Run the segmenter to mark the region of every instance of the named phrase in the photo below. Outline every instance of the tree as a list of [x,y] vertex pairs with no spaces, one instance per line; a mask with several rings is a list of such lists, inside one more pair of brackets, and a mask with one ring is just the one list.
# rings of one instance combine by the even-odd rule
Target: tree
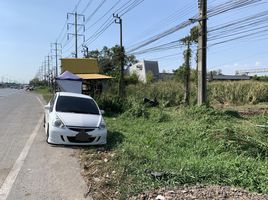
[[184,85],[184,99],[183,101],[185,106],[189,105],[190,87],[190,76],[191,70],[190,66],[192,54],[191,45],[199,43],[198,42],[198,26],[194,27],[190,30],[190,35],[187,36],[180,40],[182,44],[186,46],[186,49],[183,54],[184,56],[184,64],[180,67],[182,68],[181,71],[183,75]]
[[213,70],[208,73],[208,75],[212,75],[213,76],[218,75],[222,75],[222,70],[220,69],[216,70]]
[[[97,50],[90,51],[88,55],[88,57],[92,58],[96,58],[98,60],[98,64],[100,69],[102,73],[113,76],[114,77],[118,80],[119,76],[120,64],[120,59],[121,51],[120,46],[116,45],[114,47],[110,48],[109,48],[106,46],[105,45],[101,51]],[[126,66],[130,66],[138,62],[135,57],[136,56],[131,55],[129,56],[125,55],[124,58],[124,65]]]
[[31,80],[30,80],[29,84],[32,86],[37,87],[41,86],[45,86],[47,84],[46,81],[38,79],[39,78],[35,78]]

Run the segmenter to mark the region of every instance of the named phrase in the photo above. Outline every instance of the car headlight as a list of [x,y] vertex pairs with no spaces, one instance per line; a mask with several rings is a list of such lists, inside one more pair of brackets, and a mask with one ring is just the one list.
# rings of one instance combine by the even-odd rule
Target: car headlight
[[56,117],[53,121],[52,124],[52,126],[59,128],[65,128],[65,126],[61,119],[57,116]]
[[102,117],[99,127],[99,129],[105,129],[106,127],[106,125]]

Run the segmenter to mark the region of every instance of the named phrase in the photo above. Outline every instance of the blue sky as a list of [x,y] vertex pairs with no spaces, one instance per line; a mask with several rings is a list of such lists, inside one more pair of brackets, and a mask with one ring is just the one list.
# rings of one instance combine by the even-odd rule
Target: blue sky
[[[0,78],[7,80],[15,80],[21,82],[26,82],[34,77],[45,58],[50,52],[50,43],[54,42],[58,39],[64,46],[63,53],[63,57],[69,57],[74,49],[74,42],[72,39],[68,41],[66,35],[67,29],[65,25],[67,12],[72,12],[79,0],[59,0],[55,1],[49,0],[27,0],[23,1],[19,0],[0,0],[0,5],[2,9],[0,13],[1,22],[0,37]],[[160,33],[188,19],[197,14],[197,0],[178,1],[176,0],[145,0],[145,1],[123,16],[123,21],[124,43],[126,48],[156,34]],[[233,74],[235,70],[244,69],[268,67],[268,53],[266,50],[268,43],[268,38],[267,32],[264,32],[267,36],[245,38],[213,47],[208,48],[208,70],[213,69],[213,70],[222,69],[223,73],[228,74]],[[171,71],[181,65],[183,61],[182,57],[183,47],[155,53],[150,53],[138,56],[138,59],[157,59],[159,62],[160,70]],[[237,10],[208,19],[208,28],[218,26],[227,22],[267,10],[268,4],[258,6],[254,6],[247,8]],[[117,6],[103,19],[99,20],[118,0],[106,0],[104,4],[89,21],[86,25],[87,31],[84,33],[87,39],[96,31],[113,12],[128,0],[121,0]],[[110,47],[119,43],[119,26],[113,23],[102,35],[89,45],[90,50],[96,49],[100,49],[104,46]],[[152,44],[152,46],[179,39],[188,34],[190,26]],[[84,13],[86,17],[90,16],[102,0],[93,0],[89,7]],[[89,0],[82,0],[77,8],[77,12],[81,14]],[[228,0],[208,0],[209,7],[212,7]],[[79,47],[82,42],[82,38],[79,39]],[[174,18],[167,18],[174,13]],[[196,65],[192,63],[193,68]]]

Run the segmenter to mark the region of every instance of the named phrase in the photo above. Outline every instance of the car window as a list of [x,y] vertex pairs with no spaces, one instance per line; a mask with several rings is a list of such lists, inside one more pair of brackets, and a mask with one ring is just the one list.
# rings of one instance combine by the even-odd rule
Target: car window
[[75,113],[88,114],[92,114],[99,115],[99,110],[95,102],[91,99],[77,97],[63,96],[59,96],[57,100],[56,107],[56,111],[59,112],[68,112]]

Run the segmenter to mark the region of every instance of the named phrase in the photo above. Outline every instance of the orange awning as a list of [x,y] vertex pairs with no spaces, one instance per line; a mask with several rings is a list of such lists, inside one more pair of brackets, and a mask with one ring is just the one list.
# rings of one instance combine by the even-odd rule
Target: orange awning
[[90,80],[105,79],[109,79],[113,78],[113,77],[100,74],[76,74],[76,75],[85,80]]

